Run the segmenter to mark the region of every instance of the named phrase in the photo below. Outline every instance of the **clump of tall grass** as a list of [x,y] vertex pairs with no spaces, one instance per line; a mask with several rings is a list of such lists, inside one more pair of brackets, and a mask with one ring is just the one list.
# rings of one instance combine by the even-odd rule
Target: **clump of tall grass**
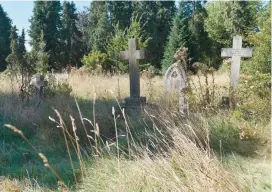
[[[79,184],[79,190],[86,191],[139,191],[137,190],[152,191],[156,190],[163,191],[198,191],[202,189],[209,191],[224,191],[225,188],[231,191],[242,191],[244,190],[234,178],[231,174],[227,172],[213,153],[209,145],[209,131],[208,124],[204,118],[194,118],[195,122],[189,119],[177,112],[170,113],[162,110],[155,114],[150,114],[147,110],[143,116],[146,120],[145,125],[143,122],[142,134],[137,130],[131,130],[131,126],[130,118],[126,115],[124,110],[118,115],[113,107],[112,113],[115,129],[115,139],[108,140],[102,139],[99,130],[99,126],[95,123],[95,116],[92,121],[83,117],[79,108],[79,112],[83,129],[86,122],[93,126],[93,130],[86,130],[86,138],[89,138],[90,149],[81,147],[79,143],[81,139],[77,135],[77,127],[71,115],[71,123],[73,132],[69,131],[68,127],[62,118],[61,114],[56,110],[58,121],[51,117],[50,120],[56,123],[57,127],[61,129],[63,134],[70,163],[74,178],[74,183],[83,182]],[[40,152],[31,144],[20,130],[15,127],[10,125],[5,125],[23,137],[37,153],[43,161],[45,166],[54,174],[62,186],[66,186],[61,177],[61,173],[57,173],[54,168],[50,164],[47,157]],[[94,161],[94,167],[87,169],[82,153],[89,154]],[[77,154],[80,166],[80,170],[76,170],[71,155],[71,150]],[[121,115],[125,124],[125,129],[122,130],[117,127],[117,122],[120,118]],[[126,145],[122,144],[120,137],[125,141]]]
[[185,118],[180,117],[173,120],[167,118],[163,119],[150,114],[147,115],[154,121],[160,122],[160,128],[153,124],[154,134],[143,133],[149,138],[149,142],[145,143],[131,143],[133,149],[132,158],[127,158],[124,156],[114,156],[100,157],[95,160],[94,166],[89,169],[86,177],[83,183],[79,185],[78,191],[171,191],[239,191],[243,191],[247,190],[238,184],[237,178],[227,171],[213,153],[209,145],[209,130],[204,119],[199,120],[202,124],[196,124]]

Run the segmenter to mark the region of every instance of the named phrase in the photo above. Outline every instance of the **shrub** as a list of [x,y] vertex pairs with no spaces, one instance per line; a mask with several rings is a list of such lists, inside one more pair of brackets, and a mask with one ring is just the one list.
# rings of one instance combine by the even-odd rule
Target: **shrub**
[[93,71],[96,71],[100,73],[103,71],[101,70],[110,70],[111,68],[111,59],[109,59],[105,53],[101,53],[100,51],[92,51],[86,56],[84,56],[82,60],[81,60],[84,66],[85,66],[89,69]]
[[59,82],[57,82],[54,76],[49,76],[48,82],[48,86],[46,86],[44,90],[45,96],[46,97],[53,97],[57,94],[61,94],[67,96],[69,96],[72,91],[72,87],[70,86],[68,82],[63,81]]

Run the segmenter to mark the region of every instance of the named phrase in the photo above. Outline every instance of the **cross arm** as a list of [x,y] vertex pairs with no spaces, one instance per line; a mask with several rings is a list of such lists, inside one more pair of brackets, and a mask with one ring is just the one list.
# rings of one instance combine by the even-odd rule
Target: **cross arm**
[[123,60],[128,60],[129,58],[129,52],[127,51],[121,51],[120,54],[120,58]]
[[136,59],[144,59],[145,57],[145,51],[143,50],[137,50],[136,53]]
[[247,57],[252,57],[253,53],[253,49],[251,48],[242,48],[238,49],[230,48],[222,48],[221,51],[221,57],[230,57],[234,56]]

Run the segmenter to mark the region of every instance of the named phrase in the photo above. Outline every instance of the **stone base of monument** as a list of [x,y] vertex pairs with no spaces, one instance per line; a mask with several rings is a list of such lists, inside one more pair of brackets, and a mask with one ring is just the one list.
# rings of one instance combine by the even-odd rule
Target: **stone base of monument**
[[132,112],[141,113],[143,106],[146,105],[146,97],[134,98],[130,98],[131,97],[123,99],[125,100],[125,108],[127,112]]

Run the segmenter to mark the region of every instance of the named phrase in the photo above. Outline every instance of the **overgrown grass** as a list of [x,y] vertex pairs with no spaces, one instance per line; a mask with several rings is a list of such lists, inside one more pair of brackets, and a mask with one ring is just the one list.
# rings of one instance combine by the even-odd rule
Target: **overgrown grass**
[[[203,191],[246,191],[254,189],[266,190],[270,188],[267,172],[262,173],[266,178],[264,182],[247,179],[254,174],[236,169],[236,164],[229,157],[238,154],[242,155],[241,159],[250,164],[257,155],[259,159],[269,160],[270,149],[269,124],[265,118],[260,125],[254,120],[244,118],[245,113],[237,116],[237,111],[207,108],[199,106],[192,109],[189,115],[180,114],[177,108],[169,108],[164,102],[161,76],[154,79],[143,79],[141,83],[142,94],[147,96],[152,105],[148,105],[141,117],[123,115],[116,101],[128,96],[128,76],[112,77],[81,76],[77,75],[69,78],[68,82],[73,91],[71,95],[61,94],[61,91],[48,98],[36,108],[33,104],[25,105],[16,94],[11,94],[10,88],[4,80],[0,85],[3,91],[0,95],[0,121],[1,125],[0,134],[1,149],[0,158],[0,172],[5,178],[0,181],[0,187],[9,192],[13,186],[28,191],[39,191],[41,186],[55,190],[59,179],[44,165],[43,161],[27,142],[18,135],[3,127],[3,124],[11,124],[22,130],[25,136],[38,152],[45,154],[55,172],[59,174],[65,185],[83,191]],[[73,165],[71,168],[70,156],[66,153],[68,144]],[[60,115],[56,114],[52,107],[58,110]],[[68,143],[65,142],[64,135],[68,138]],[[80,111],[76,105],[75,98],[79,106]],[[65,126],[60,126],[62,120]],[[65,127],[65,134],[63,134],[63,127]],[[115,106],[113,112],[111,106]],[[80,146],[80,151],[76,146]],[[77,136],[79,140],[75,140]]]

